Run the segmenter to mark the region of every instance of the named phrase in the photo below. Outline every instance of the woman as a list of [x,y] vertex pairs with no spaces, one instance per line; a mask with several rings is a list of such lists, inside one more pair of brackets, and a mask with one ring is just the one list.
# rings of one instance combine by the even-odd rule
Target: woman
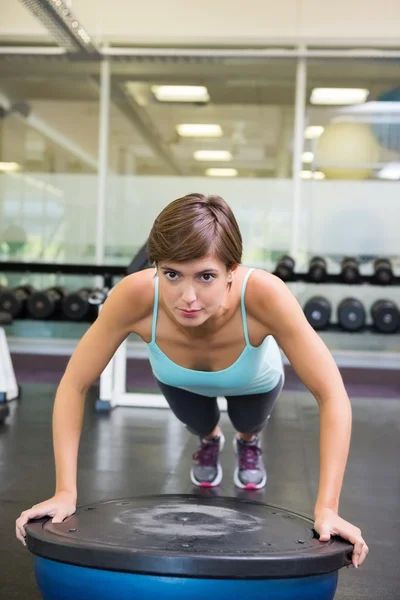
[[237,459],[233,480],[238,487],[259,489],[265,485],[267,476],[263,460],[259,434],[266,424],[283,385],[284,373],[278,343],[301,379],[316,398],[320,409],[321,447],[320,484],[314,512],[315,526],[321,541],[328,541],[331,535],[340,535],[354,544],[353,565],[359,567],[369,552],[359,529],[339,517],[338,506],[351,437],[351,407],[339,372],[327,348],[308,323],[299,304],[283,281],[266,272],[241,266],[242,238],[236,219],[227,203],[221,197],[192,194],[170,203],[155,220],[148,241],[149,261],[156,267],[128,276],[114,288],[96,321],[78,344],[57,390],[53,416],[53,432],[56,469],[56,491],[52,498],[23,512],[16,523],[17,537],[25,544],[24,526],[29,519],[50,516],[56,524],[75,512],[77,497],[76,481],[78,450],[87,391],[100,375],[123,340],[134,331],[147,345],[153,373],[172,411],[201,440],[190,475],[194,484],[200,486],[217,486],[222,480],[222,470],[219,458],[224,442],[216,396],[226,396],[230,420],[237,431],[234,442]]

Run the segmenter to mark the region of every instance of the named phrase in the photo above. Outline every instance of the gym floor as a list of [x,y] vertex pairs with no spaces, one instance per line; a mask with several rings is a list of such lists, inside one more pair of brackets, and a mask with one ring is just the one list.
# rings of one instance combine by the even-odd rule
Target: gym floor
[[[398,466],[400,431],[400,404],[397,391],[388,395],[383,385],[381,394],[377,393],[382,372],[374,370],[375,386],[371,386],[375,397],[351,393],[353,412],[353,440],[341,500],[341,515],[361,528],[371,553],[361,570],[343,569],[340,573],[337,600],[395,600],[399,597],[400,581],[399,543],[400,521],[400,470]],[[88,397],[80,449],[79,472],[79,505],[101,500],[157,493],[190,493],[194,491],[188,476],[192,456],[197,442],[168,410],[119,408],[109,415],[97,415],[94,410],[95,388]],[[23,395],[21,401],[10,403],[11,415],[0,430],[0,599],[5,600],[39,600],[33,569],[33,556],[14,537],[14,524],[21,511],[51,496],[54,490],[54,473],[51,432],[51,415],[56,383],[22,383]],[[224,479],[220,489],[209,493],[232,496],[248,497],[312,516],[318,481],[319,416],[317,404],[311,395],[300,387],[290,386],[290,378],[264,433],[264,449],[269,477],[266,489],[260,492],[243,492],[235,489],[232,482],[233,464],[232,440],[233,431],[226,414],[222,415],[222,423],[228,442],[223,454]]]

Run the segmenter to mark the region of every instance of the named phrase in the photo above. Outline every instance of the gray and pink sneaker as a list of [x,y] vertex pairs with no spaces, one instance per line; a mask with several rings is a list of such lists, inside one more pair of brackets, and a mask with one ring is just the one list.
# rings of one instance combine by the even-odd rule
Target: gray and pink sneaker
[[236,486],[242,489],[261,489],[266,485],[267,479],[267,474],[262,455],[262,451],[258,435],[250,442],[246,442],[237,436],[234,437],[234,448],[237,455],[237,465],[234,472],[234,482]]
[[225,442],[224,434],[221,432],[220,436],[209,440],[201,439],[199,448],[193,456],[195,463],[191,470],[190,475],[192,483],[199,487],[216,487],[222,482],[223,472],[219,457]]

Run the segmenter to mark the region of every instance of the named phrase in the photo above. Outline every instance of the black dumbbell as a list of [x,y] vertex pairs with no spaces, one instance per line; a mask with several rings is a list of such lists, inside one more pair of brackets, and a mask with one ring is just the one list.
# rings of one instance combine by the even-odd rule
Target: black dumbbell
[[351,257],[345,257],[341,263],[341,278],[344,283],[351,284],[360,282],[360,277],[359,266],[357,260]]
[[0,310],[11,314],[13,318],[18,318],[25,316],[27,301],[29,297],[34,291],[33,287],[26,285],[27,286],[22,286],[12,289],[3,290],[0,296]]
[[325,281],[327,277],[327,265],[325,259],[319,256],[315,256],[310,260],[308,274],[309,280],[318,283]]
[[322,330],[328,327],[330,321],[332,309],[330,302],[325,298],[320,296],[316,296],[309,299],[306,303],[304,307],[304,312],[306,317],[308,321],[315,330]]
[[357,298],[345,298],[340,303],[337,310],[337,316],[340,327],[346,331],[353,332],[361,330],[365,326],[366,314],[363,304]]
[[400,328],[400,312],[397,306],[393,301],[385,299],[379,299],[372,304],[371,311],[371,315],[374,326],[379,332],[386,333],[392,333],[397,332]]
[[31,294],[27,300],[27,310],[29,315],[34,319],[38,319],[45,320],[59,316],[61,309],[61,304],[65,293],[63,289],[55,287],[42,291],[38,291]]
[[388,285],[392,283],[394,276],[391,263],[389,259],[383,258],[376,258],[373,264],[374,272],[374,278],[376,283],[380,285]]
[[83,288],[77,291],[67,294],[62,301],[62,313],[68,320],[77,321],[91,320],[95,312],[94,306],[88,302],[91,294],[91,289],[87,288]]
[[288,255],[283,255],[279,260],[276,266],[274,274],[278,277],[284,281],[290,281],[293,277],[293,273],[295,265],[295,261],[292,257]]
[[91,292],[88,299],[89,304],[93,305],[97,307],[103,304],[107,298],[109,289],[95,289],[91,291]]

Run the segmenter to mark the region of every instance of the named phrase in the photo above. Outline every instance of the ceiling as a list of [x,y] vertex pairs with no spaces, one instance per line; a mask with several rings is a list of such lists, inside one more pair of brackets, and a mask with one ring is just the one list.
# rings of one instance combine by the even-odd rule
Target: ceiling
[[[180,59],[172,58],[159,60],[123,60],[111,62],[112,86],[120,95],[113,98],[110,109],[109,144],[109,166],[117,172],[160,175],[169,174],[202,175],[208,166],[234,166],[242,177],[289,177],[291,172],[296,66],[295,60],[242,60],[236,59],[212,60]],[[23,100],[28,103],[33,115],[55,132],[62,135],[96,159],[98,152],[99,96],[99,63],[91,61],[85,62],[65,58],[0,57],[0,92],[12,102]],[[310,106],[308,100],[313,87],[367,87],[370,91],[369,101],[378,98],[381,93],[398,85],[399,65],[393,61],[355,60],[320,60],[309,61],[307,65],[307,123],[325,125],[335,113],[330,108]],[[93,172],[93,168],[67,148],[44,135],[43,160],[38,152],[33,162],[26,150],[26,136],[30,126],[12,114],[3,119],[1,161],[17,161],[27,170],[54,170],[58,172]],[[205,105],[166,103],[157,102],[151,91],[151,85],[164,83],[207,86],[211,101]],[[178,136],[175,128],[178,123],[219,123],[225,135],[217,139],[185,139]],[[217,149],[230,150],[234,158],[227,164],[201,163],[193,159],[193,152],[199,149]]]

